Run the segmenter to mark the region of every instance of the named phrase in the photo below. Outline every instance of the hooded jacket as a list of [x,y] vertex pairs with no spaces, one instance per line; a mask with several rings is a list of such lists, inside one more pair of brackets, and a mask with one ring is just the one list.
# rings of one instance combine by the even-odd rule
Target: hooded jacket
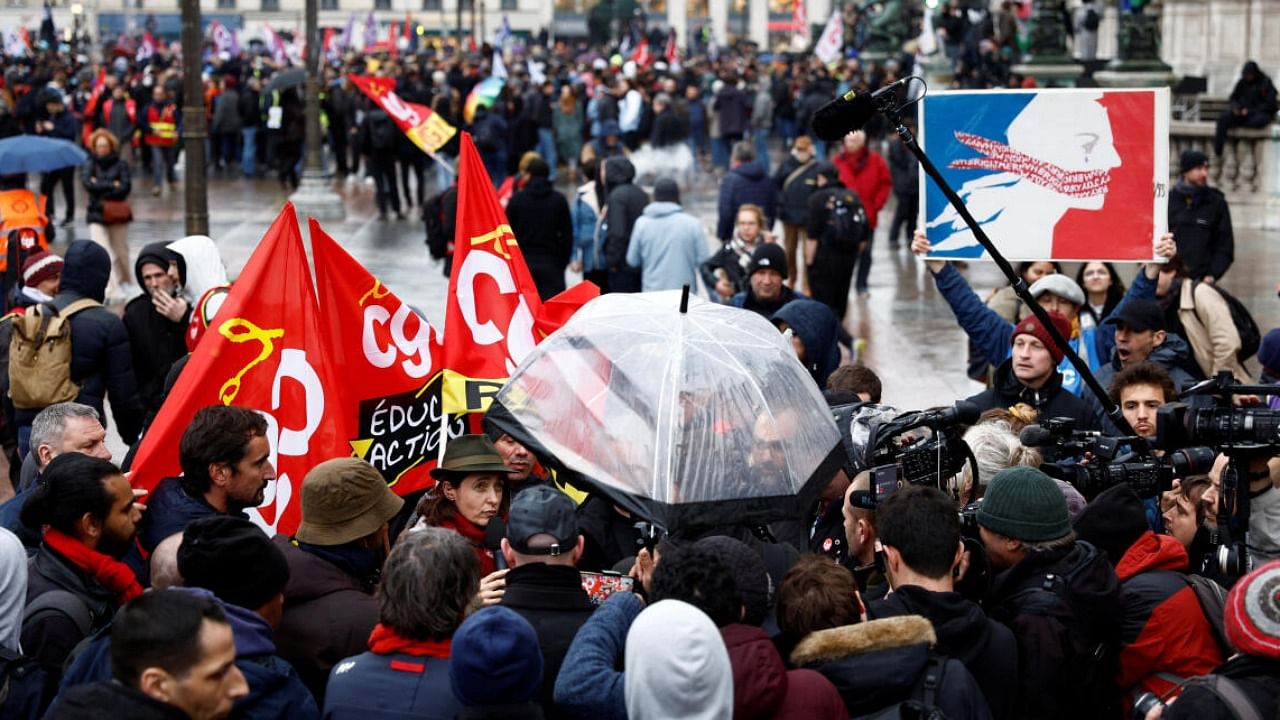
[[[1118,712],[1118,694],[1114,685],[1116,648],[1119,642],[1122,605],[1121,590],[1113,568],[1101,551],[1085,541],[1077,541],[1062,549],[1032,553],[994,578],[988,611],[992,618],[1008,626],[1017,641],[1020,672],[1015,717],[1067,719],[1111,716]],[[1102,659],[1096,662],[1087,657],[1102,648]]]
[[[1197,381],[1183,368],[1189,363],[1193,362],[1190,347],[1184,339],[1173,333],[1167,333],[1164,343],[1152,350],[1145,361],[1159,365],[1167,371],[1173,381],[1176,390],[1180,392],[1194,385]],[[1119,358],[1112,352],[1111,361],[1094,371],[1095,377],[1104,388],[1108,388],[1116,373],[1122,369]]]
[[773,182],[764,169],[757,161],[743,163],[731,169],[721,181],[718,203],[717,237],[724,241],[732,237],[738,211],[745,204],[755,204],[763,209],[766,219],[766,225],[760,230],[765,231],[770,229],[777,214],[778,191]]
[[629,243],[635,224],[650,201],[646,192],[632,183],[635,176],[635,169],[631,161],[623,157],[611,157],[605,163],[605,184],[607,195],[605,214],[602,221],[606,223],[604,248],[605,260],[609,269],[619,269],[625,266]]
[[[81,386],[75,401],[95,408],[105,428],[107,424],[103,401],[109,395],[117,430],[126,444],[132,444],[137,438],[144,417],[138,398],[127,333],[121,318],[103,307],[91,307],[71,316],[71,379]],[[60,289],[52,304],[60,311],[83,297],[103,303],[111,266],[108,252],[101,246],[87,239],[71,242],[66,254]],[[39,410],[16,410],[16,418],[19,426],[29,426]]]
[[27,584],[27,553],[21,540],[13,533],[5,529],[0,529],[0,647],[16,652],[19,651],[22,615],[26,604]]
[[840,355],[838,343],[839,322],[830,308],[821,303],[806,299],[796,299],[786,304],[774,314],[772,320],[776,324],[785,322],[804,345],[805,357],[802,362],[820,389],[825,387],[828,378],[840,363]]
[[[813,632],[799,642],[791,654],[792,666],[817,670],[835,685],[843,699],[850,716],[857,717],[876,712],[908,699],[920,674],[927,667],[931,647],[938,641],[930,621],[918,616],[904,616],[876,620]],[[936,707],[952,720],[991,718],[990,712],[977,684],[960,661],[948,658],[945,663],[942,680],[936,695]]]
[[[138,542],[147,553],[151,553],[159,543],[171,535],[183,531],[193,520],[221,513],[205,501],[203,497],[190,495],[182,486],[179,477],[168,477],[161,480],[147,498],[147,511],[138,525]],[[248,518],[245,513],[237,513],[241,517]]]
[[690,720],[730,720],[734,713],[734,692],[733,675],[726,647],[712,620],[695,607],[677,600],[661,600],[640,613],[627,633],[625,655],[625,693],[627,717],[631,720],[665,720],[671,718]]
[[832,158],[831,162],[839,171],[842,184],[857,193],[866,211],[868,226],[872,233],[876,230],[879,211],[884,207],[893,188],[892,176],[885,160],[880,154],[873,151],[867,146],[858,152],[851,154],[843,149]]
[[[731,297],[729,304],[735,307],[752,311],[772,321],[776,312],[786,305],[797,299],[809,299],[805,294],[783,285],[781,289],[779,298],[775,302],[766,303],[756,298],[749,285],[747,287]],[[730,248],[726,243],[725,248]]]
[[[590,717],[605,720],[627,720],[629,706],[624,672],[618,669],[622,667],[630,627],[643,608],[643,603],[634,593],[613,593],[593,614],[574,637],[555,683],[555,703],[578,717]],[[664,630],[661,637],[670,637]]]
[[182,238],[167,245],[168,249],[180,255],[179,264],[180,282],[183,287],[183,296],[192,304],[198,301],[205,293],[214,288],[227,285],[229,281],[226,269],[216,245],[210,237],[203,235],[193,235]]
[[544,177],[532,177],[511,199],[506,208],[507,217],[529,265],[546,265],[558,269],[562,275],[571,258],[573,246],[573,229],[568,204],[563,195],[556,191],[549,180]]
[[189,720],[189,716],[176,706],[160,702],[141,692],[125,686],[113,680],[104,680],[74,688],[45,715],[46,720],[99,720],[109,710],[109,715],[134,720]]
[[[1236,683],[1261,718],[1274,718],[1280,710],[1280,660],[1238,655],[1215,670],[1213,674],[1231,679]],[[1162,716],[1168,720],[1238,720],[1239,715],[1232,709],[1215,693],[1204,687],[1190,687],[1179,697],[1178,702],[1170,704]]]
[[917,586],[905,585],[895,589],[883,599],[870,601],[866,605],[868,617],[872,619],[911,615],[919,615],[931,621],[937,636],[936,652],[960,660],[970,672],[981,689],[994,719],[1013,718],[1013,708],[1018,680],[1017,645],[1012,633],[1008,628],[988,618],[979,606],[955,592],[935,592]]
[[686,285],[696,291],[700,265],[711,256],[702,224],[675,202],[656,201],[647,205],[634,227],[626,256],[627,264],[641,271],[642,291],[677,290]]
[[775,645],[761,628],[744,624],[730,624],[719,629],[728,653],[733,676],[734,698],[733,717],[737,720],[782,720],[789,717],[798,720],[844,720],[848,715],[842,699],[829,680],[812,670],[787,670]]
[[1200,281],[1207,275],[1222,278],[1234,261],[1234,243],[1233,228],[1228,203],[1222,192],[1206,185],[1198,186],[1179,180],[1171,190],[1168,203],[1168,227],[1175,237],[1179,254],[1189,277]]
[[[81,600],[89,611],[91,633],[109,624],[118,606],[118,596],[93,577],[77,567],[43,543],[38,552],[29,562],[28,570],[26,602],[28,606],[44,593],[56,590],[66,590]],[[73,620],[62,613],[47,613],[40,622],[33,622],[21,628],[21,642],[24,654],[40,663],[55,685],[61,675],[65,661],[77,644],[86,637]]]
[[274,540],[283,552],[289,565],[290,575],[286,586],[283,617],[274,635],[279,655],[293,665],[320,705],[324,706],[324,697],[330,669],[342,659],[359,654],[367,648],[367,641],[378,619],[378,602],[360,581],[333,563],[293,545],[287,537],[277,536]]
[[1012,359],[1006,359],[995,370],[992,387],[967,399],[982,411],[994,408],[1007,408],[1019,403],[1025,403],[1036,409],[1042,418],[1067,417],[1075,419],[1077,429],[1085,430],[1097,428],[1098,417],[1089,403],[1064,389],[1062,385],[1062,373],[1056,369],[1045,384],[1037,391],[1022,384],[1014,374],[1012,368]]
[[[180,321],[171,321],[156,310],[151,294],[146,292],[130,300],[126,306],[123,318],[128,335],[134,372],[139,396],[146,412],[157,412],[165,397],[164,388],[165,379],[174,362],[187,354],[185,335],[191,312],[191,302]],[[142,264],[178,256],[163,243],[152,243],[143,248],[135,265],[135,273],[140,285]]]

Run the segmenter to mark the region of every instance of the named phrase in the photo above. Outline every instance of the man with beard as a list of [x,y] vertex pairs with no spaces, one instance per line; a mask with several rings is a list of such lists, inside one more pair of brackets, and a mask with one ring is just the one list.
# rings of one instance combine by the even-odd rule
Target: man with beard
[[184,529],[193,519],[216,514],[246,517],[244,510],[262,503],[267,485],[277,477],[270,460],[270,448],[266,436],[267,424],[262,415],[249,409],[232,406],[209,406],[198,411],[183,434],[179,448],[183,476],[166,478],[157,485],[148,502],[149,513],[139,529],[140,544],[148,553],[165,538]]
[[127,480],[113,463],[72,451],[55,457],[42,472],[42,482],[27,500],[22,509],[22,523],[44,536],[39,551],[31,560],[28,572],[27,608],[21,635],[23,653],[39,661],[52,682],[57,682],[69,653],[82,639],[109,623],[119,607],[142,594],[143,590],[132,570],[120,560],[131,547],[142,511]]

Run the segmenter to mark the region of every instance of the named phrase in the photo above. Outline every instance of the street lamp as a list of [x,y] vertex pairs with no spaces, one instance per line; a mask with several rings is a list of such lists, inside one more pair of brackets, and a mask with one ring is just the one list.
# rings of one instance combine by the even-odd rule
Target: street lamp
[[290,198],[299,217],[312,216],[319,220],[342,221],[345,216],[343,198],[334,191],[324,176],[321,159],[322,146],[319,115],[320,73],[319,62],[321,50],[318,28],[318,0],[306,0],[305,9],[306,55],[305,153],[303,171],[299,186]]
[[208,235],[209,223],[207,199],[205,144],[207,133],[203,91],[201,79],[202,32],[199,0],[181,0],[182,17],[181,40],[183,60],[183,133],[185,160],[184,189],[185,205],[185,227],[187,235]]

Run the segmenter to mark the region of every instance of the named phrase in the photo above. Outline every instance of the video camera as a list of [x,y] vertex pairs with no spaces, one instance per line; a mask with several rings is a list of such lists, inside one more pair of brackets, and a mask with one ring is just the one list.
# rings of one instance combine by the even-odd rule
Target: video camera
[[961,436],[960,428],[977,422],[980,412],[976,405],[959,400],[953,407],[934,410],[905,413],[888,422],[877,425],[871,435],[866,452],[870,468],[879,469],[888,466],[896,468],[898,478],[902,483],[939,485],[944,478],[950,478],[962,470],[966,461],[977,471],[972,452]]
[[1097,432],[1076,430],[1074,420],[1067,418],[1050,418],[1037,425],[1029,425],[1020,432],[1019,439],[1027,447],[1054,448],[1057,459],[1088,457],[1088,462],[1078,463],[1056,462],[1040,466],[1047,475],[1070,483],[1089,501],[1111,486],[1127,482],[1141,498],[1152,498],[1170,490],[1174,479],[1209,472],[1217,453],[1210,447],[1188,447],[1170,451],[1162,458],[1155,455],[1145,438],[1134,436],[1106,436]]

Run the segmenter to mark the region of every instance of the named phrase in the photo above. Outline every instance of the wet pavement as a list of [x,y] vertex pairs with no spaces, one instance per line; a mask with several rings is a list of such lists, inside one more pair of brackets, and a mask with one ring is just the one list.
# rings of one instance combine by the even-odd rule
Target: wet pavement
[[[905,409],[945,404],[981,389],[964,375],[967,341],[922,265],[904,247],[892,252],[886,242],[893,204],[883,211],[875,242],[869,297],[853,297],[846,323],[853,336],[867,340],[863,358],[884,380],[884,401]],[[373,186],[354,179],[334,184],[346,202],[346,221],[324,225],[328,232],[392,290],[422,310],[434,323],[443,320],[447,280],[424,246],[425,232],[417,207],[410,210],[407,221],[377,221]],[[289,195],[274,180],[209,179],[210,232],[219,245],[232,277],[236,276]],[[1235,262],[1222,284],[1250,307],[1263,331],[1280,324],[1280,302],[1274,292],[1280,277],[1280,249],[1273,245],[1280,233],[1237,229]],[[135,253],[147,243],[180,238],[184,234],[181,186],[175,195],[151,196],[149,179],[138,181],[131,199],[136,220],[131,226],[129,241]],[[716,182],[703,174],[681,193],[686,206],[712,231],[715,224]],[[974,262],[964,273],[983,297],[990,288],[1005,284],[994,264]],[[84,195],[80,191],[76,237],[87,238],[83,217]],[[1136,268],[1121,269],[1127,280]]]

